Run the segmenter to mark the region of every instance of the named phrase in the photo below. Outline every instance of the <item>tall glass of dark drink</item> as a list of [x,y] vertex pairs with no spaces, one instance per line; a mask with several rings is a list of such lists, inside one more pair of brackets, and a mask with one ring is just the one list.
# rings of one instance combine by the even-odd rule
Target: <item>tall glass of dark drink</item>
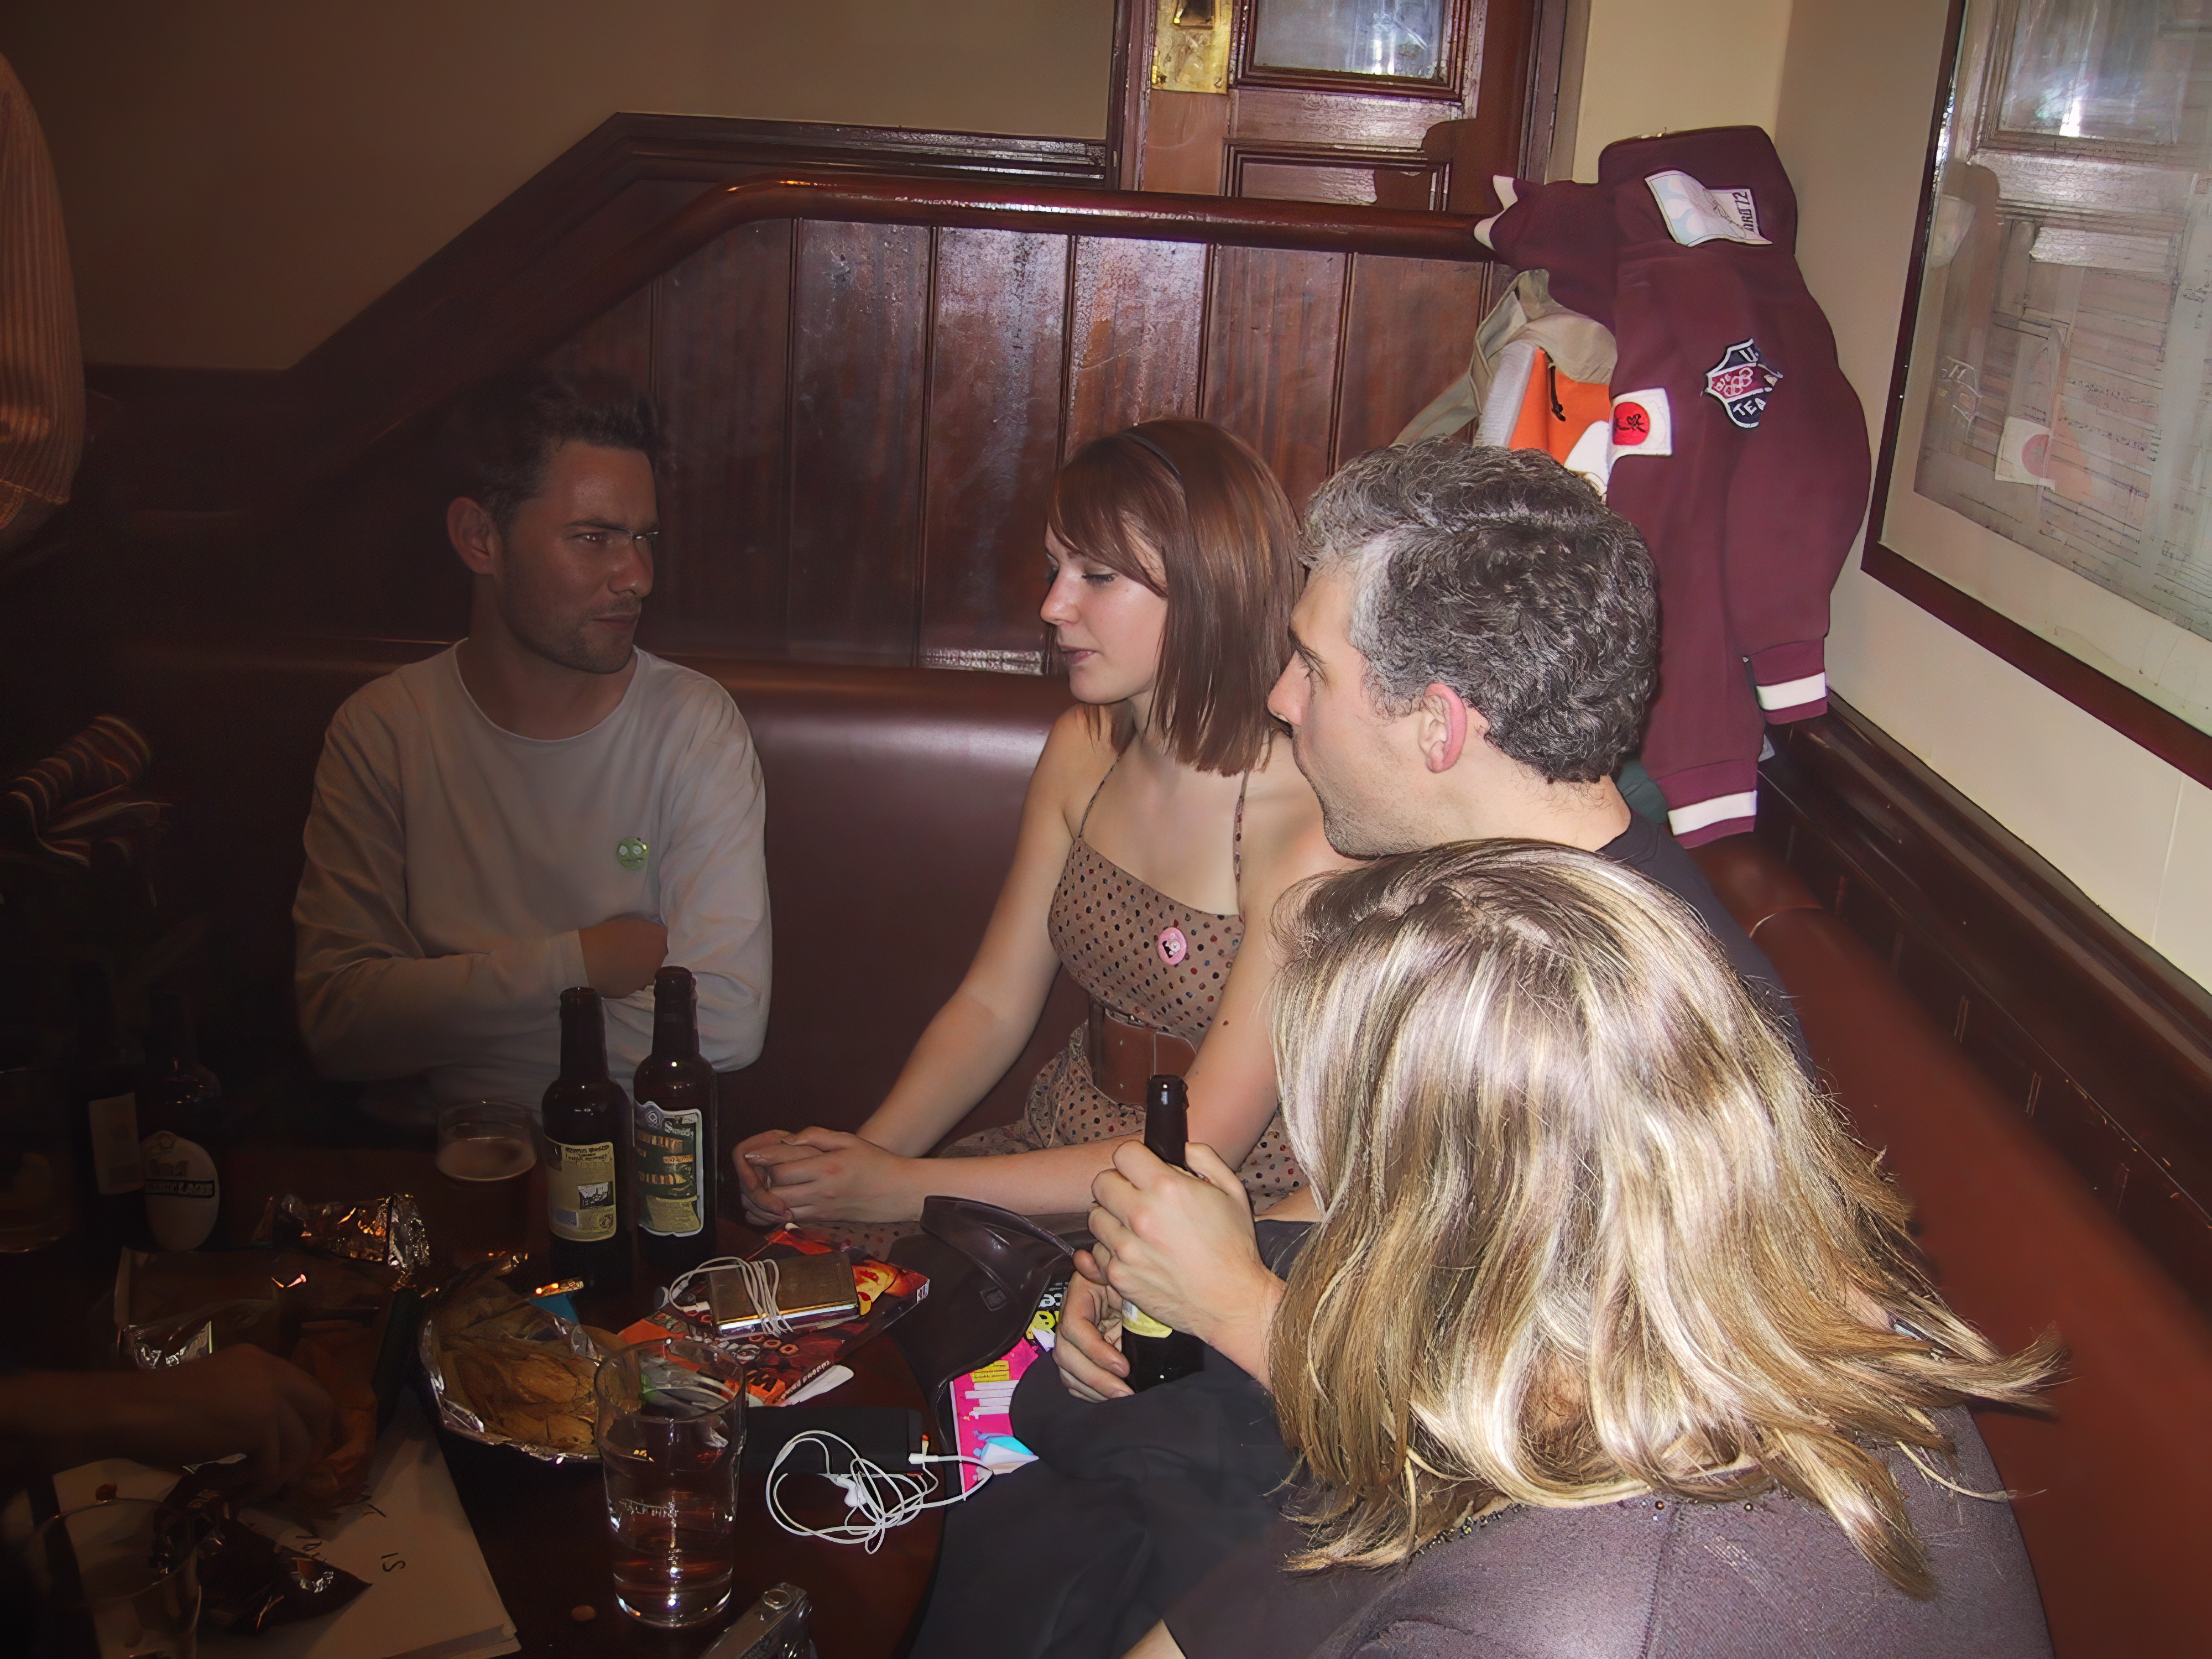
[[465,1227],[470,1252],[520,1250],[527,1237],[527,1176],[537,1162],[537,1133],[529,1111],[517,1102],[478,1099],[444,1106],[438,1115],[436,1164],[466,1210]]

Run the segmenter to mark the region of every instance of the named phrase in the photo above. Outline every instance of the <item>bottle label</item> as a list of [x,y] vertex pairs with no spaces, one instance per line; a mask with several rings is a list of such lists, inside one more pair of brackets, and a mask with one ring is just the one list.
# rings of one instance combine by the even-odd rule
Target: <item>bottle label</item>
[[205,1147],[162,1130],[142,1142],[142,1170],[148,1222],[157,1243],[164,1249],[178,1251],[197,1249],[212,1232],[219,1212],[219,1182],[216,1163]]
[[592,1243],[613,1238],[617,1231],[617,1169],[614,1144],[611,1141],[572,1145],[549,1139],[546,1144],[549,1227],[554,1237],[574,1243]]
[[704,1113],[697,1109],[665,1112],[652,1102],[638,1103],[634,1139],[634,1168],[640,1201],[638,1224],[643,1231],[660,1236],[690,1237],[703,1230],[700,1156]]
[[1125,1301],[1122,1312],[1122,1327],[1125,1332],[1143,1337],[1165,1337],[1174,1334],[1170,1328],[1146,1314],[1133,1302]]
[[137,1127],[135,1095],[126,1093],[87,1102],[95,1189],[105,1196],[141,1190],[143,1184],[143,1152]]

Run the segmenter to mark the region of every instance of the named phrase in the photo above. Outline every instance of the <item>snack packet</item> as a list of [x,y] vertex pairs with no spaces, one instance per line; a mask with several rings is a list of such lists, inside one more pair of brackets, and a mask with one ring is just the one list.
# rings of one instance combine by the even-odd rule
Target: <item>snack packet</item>
[[392,1270],[394,1287],[419,1287],[425,1283],[431,1259],[428,1231],[413,1196],[403,1194],[362,1201],[309,1203],[293,1194],[271,1197],[254,1232],[253,1243],[301,1249],[319,1255],[379,1264]]
[[458,1276],[440,1296],[422,1325],[420,1346],[424,1369],[444,1426],[483,1443],[512,1445],[542,1461],[556,1463],[596,1457],[596,1409],[592,1391],[598,1358],[620,1340],[563,1319],[501,1285],[498,1275],[514,1266],[511,1256],[482,1261]]
[[258,1635],[271,1626],[324,1616],[343,1607],[368,1587],[362,1580],[321,1560],[280,1545],[236,1519],[220,1486],[216,1465],[186,1474],[161,1503],[155,1522],[157,1565],[167,1566],[196,1548],[204,1621],[235,1635]]
[[355,1502],[364,1488],[380,1420],[379,1374],[394,1318],[396,1267],[388,1262],[333,1258],[294,1249],[247,1249],[217,1252],[154,1253],[124,1251],[118,1263],[115,1304],[120,1347],[133,1365],[146,1370],[182,1364],[239,1343],[251,1343],[296,1364],[321,1382],[337,1407],[331,1440],[321,1457],[283,1502],[305,1519]]

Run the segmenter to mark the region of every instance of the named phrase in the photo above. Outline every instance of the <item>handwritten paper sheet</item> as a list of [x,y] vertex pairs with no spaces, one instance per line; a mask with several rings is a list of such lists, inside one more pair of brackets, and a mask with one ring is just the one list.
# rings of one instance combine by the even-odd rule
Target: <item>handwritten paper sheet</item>
[[[367,1497],[312,1534],[282,1516],[249,1509],[242,1518],[279,1542],[328,1561],[368,1583],[369,1589],[335,1616],[274,1628],[258,1638],[235,1638],[203,1629],[199,1650],[206,1659],[485,1659],[517,1651],[520,1644],[453,1484],[437,1442],[411,1394],[407,1394],[378,1445]],[[55,1477],[56,1492],[64,1510],[89,1504],[99,1485],[113,1481],[122,1496],[159,1498],[175,1483],[177,1474],[112,1459],[85,1465]]]

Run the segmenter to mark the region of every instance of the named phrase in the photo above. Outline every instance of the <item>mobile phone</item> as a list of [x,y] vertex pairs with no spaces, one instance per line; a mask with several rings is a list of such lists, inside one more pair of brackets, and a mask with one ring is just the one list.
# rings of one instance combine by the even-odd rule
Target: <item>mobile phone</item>
[[[902,1407],[810,1406],[756,1408],[747,1413],[743,1467],[764,1471],[787,1442],[803,1433],[814,1430],[838,1437],[856,1455],[889,1473],[915,1473],[908,1459],[921,1449],[925,1421],[919,1412]],[[850,1469],[852,1459],[842,1452],[815,1442],[815,1449],[803,1448],[786,1467],[797,1472],[843,1474]]]

